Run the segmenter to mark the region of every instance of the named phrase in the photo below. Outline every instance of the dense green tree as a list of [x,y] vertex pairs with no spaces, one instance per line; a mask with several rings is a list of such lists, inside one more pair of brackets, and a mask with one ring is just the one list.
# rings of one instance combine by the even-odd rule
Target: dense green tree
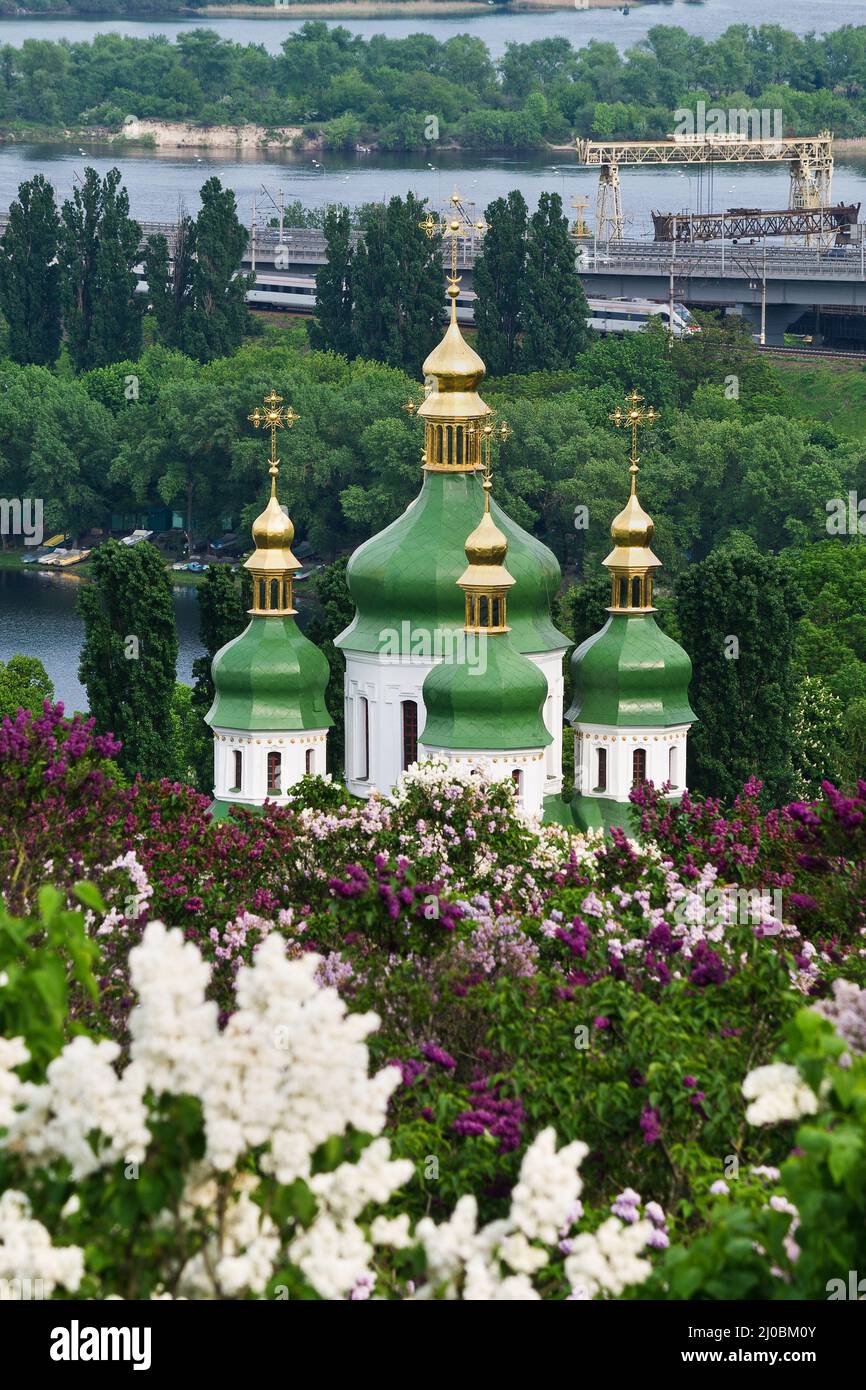
[[20,707],[36,715],[41,714],[44,702],[54,700],[54,686],[41,661],[32,656],[16,654],[4,662],[0,659],[0,722],[6,716],[13,718]]
[[316,317],[308,321],[307,328],[311,347],[333,351],[349,357],[354,356],[353,310],[353,267],[354,249],[352,245],[350,215],[346,207],[328,209],[324,221],[327,262],[316,273]]
[[576,271],[574,245],[569,234],[568,219],[563,215],[561,199],[557,193],[541,193],[537,210],[529,220],[526,272],[524,282],[522,356],[524,370],[556,369],[572,365],[588,343],[590,334],[586,322],[588,311],[586,299]]
[[129,548],[111,539],[95,551],[91,560],[92,582],[82,585],[76,603],[86,626],[78,674],[87,691],[89,708],[101,732],[113,732],[123,743],[117,761],[125,772],[151,778],[174,774],[173,752],[168,739],[175,689],[178,642],[169,578],[159,551],[147,542]]
[[194,267],[195,223],[186,213],[178,221],[170,247],[167,237],[161,233],[148,237],[144,258],[144,275],[148,285],[148,302],[155,319],[160,338],[165,345],[179,349],[184,341],[186,320],[191,306]]
[[193,665],[194,684],[191,694],[191,716],[188,743],[188,757],[196,787],[208,793],[213,789],[213,735],[203,719],[213,702],[215,692],[211,675],[212,660],[224,645],[242,632],[248,621],[236,572],[229,567],[211,566],[197,592],[199,611],[199,635],[204,654],[195,659]]
[[354,258],[354,331],[356,351],[363,357],[400,367],[414,375],[439,336],[443,310],[443,280],[440,237],[429,238],[419,225],[426,207],[410,192],[405,199],[393,197],[385,207],[374,206],[365,220],[363,237]]
[[245,298],[253,277],[238,274],[247,245],[247,231],[238,219],[234,191],[224,188],[217,176],[207,180],[200,190],[201,207],[194,221],[186,215],[180,220],[171,251],[164,235],[149,240],[145,261],[150,298],[164,343],[202,361],[229,355],[239,347],[249,322]]
[[141,226],[129,217],[129,200],[118,169],[114,168],[102,180],[94,169],[86,168],[84,182],[74,188],[72,198],[63,204],[58,249],[64,305],[64,320],[71,358],[79,370],[96,367],[127,357],[136,357],[140,349],[142,304],[135,294],[137,278],[132,268],[140,258]]
[[76,533],[106,522],[113,496],[106,479],[117,440],[111,413],[88,394],[80,380],[63,379],[46,367],[18,365],[0,360],[0,496],[43,500],[43,528],[47,537],[58,531]]
[[698,721],[691,731],[689,751],[689,785],[730,803],[750,776],[762,779],[767,804],[779,806],[796,794],[792,720],[798,698],[794,656],[796,624],[803,611],[803,599],[777,556],[764,554],[747,538],[733,538],[680,576],[676,586],[676,612],[683,643],[694,665],[690,699]]
[[59,269],[56,261],[59,220],[52,187],[41,174],[19,186],[17,198],[11,204],[7,224],[0,243],[0,305],[8,327],[8,355],[17,362],[51,366],[55,361],[60,350],[61,324]]
[[798,685],[791,720],[791,744],[794,773],[794,795],[800,799],[813,799],[820,796],[822,781],[829,780],[838,786],[844,775],[844,707],[821,678],[816,676],[803,676]]
[[498,376],[521,371],[520,333],[523,324],[528,214],[526,202],[519,190],[512,190],[507,196],[491,203],[484,212],[487,225],[480,256],[476,260],[473,271],[473,287],[477,296],[475,307],[476,345],[491,375]]

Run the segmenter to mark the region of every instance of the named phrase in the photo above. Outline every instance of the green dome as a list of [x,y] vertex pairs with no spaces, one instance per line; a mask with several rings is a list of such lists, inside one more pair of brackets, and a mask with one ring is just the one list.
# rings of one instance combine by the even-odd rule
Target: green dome
[[323,729],[333,725],[325,704],[325,692],[329,678],[329,667],[325,655],[303,635],[292,615],[253,617],[246,629],[217,653],[211,666],[216,698],[205,719],[210,726],[247,731],[285,731]]
[[[360,546],[349,562],[346,581],[357,611],[351,624],[335,641],[344,650],[374,653],[382,649],[384,630],[399,632],[402,654],[407,653],[402,624],[410,621],[412,629],[428,634],[439,628],[463,628],[465,597],[456,583],[466,566],[465,542],[483,509],[484,493],[475,473],[426,472],[421,492],[401,516],[381,532]],[[508,542],[508,568],[517,582],[508,600],[512,642],[519,652],[539,653],[569,647],[569,641],[552,623],[549,611],[560,586],[560,567],[552,551],[511,520],[494,501],[490,510]]]
[[626,727],[661,727],[692,723],[696,719],[687,699],[692,670],[691,662],[685,651],[662,631],[651,614],[612,614],[603,628],[580,645],[572,654],[570,665],[575,697],[565,717],[571,722]]
[[543,721],[542,710],[548,691],[547,680],[537,666],[513,647],[509,634],[489,636],[477,646],[472,636],[467,637],[468,653],[479,658],[477,665],[467,660],[440,663],[427,674],[422,691],[426,712],[426,722],[419,741],[428,747],[455,750],[510,750],[543,748],[553,742]]

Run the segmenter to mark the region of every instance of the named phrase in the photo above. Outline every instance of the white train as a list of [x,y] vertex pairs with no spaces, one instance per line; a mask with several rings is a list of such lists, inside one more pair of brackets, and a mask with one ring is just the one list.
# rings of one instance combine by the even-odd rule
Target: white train
[[[610,299],[588,298],[590,313],[587,321],[590,327],[604,334],[632,332],[643,328],[652,319],[657,319],[667,331],[671,330],[670,305],[666,302],[628,298]],[[675,302],[673,306],[673,337],[680,338],[701,332],[698,325],[683,304]]]
[[[256,285],[247,294],[247,302],[251,307],[311,314],[315,312],[316,278],[286,274],[261,267],[257,273]],[[624,298],[617,299],[589,298],[588,325],[602,334],[632,332],[644,327],[651,318],[657,318],[666,330],[670,326],[670,307],[668,303],[649,300]],[[680,303],[674,303],[673,336],[680,338],[700,331],[686,307]],[[474,320],[475,292],[462,289],[457,300],[457,317],[461,323],[471,326]],[[138,287],[139,292],[147,293],[147,283],[141,277]],[[137,267],[141,276],[144,268]]]

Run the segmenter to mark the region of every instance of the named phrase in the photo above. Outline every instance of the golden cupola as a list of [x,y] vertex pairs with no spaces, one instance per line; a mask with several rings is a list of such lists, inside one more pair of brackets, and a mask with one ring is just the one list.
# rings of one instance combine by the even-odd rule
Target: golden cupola
[[507,592],[516,582],[504,566],[507,553],[507,539],[495,522],[490,511],[491,474],[488,467],[483,482],[485,496],[483,517],[467,539],[465,546],[467,566],[457,582],[466,595],[465,627],[468,632],[483,632],[494,633],[507,631]]
[[265,509],[254,522],[251,530],[256,549],[244,563],[252,578],[252,606],[249,611],[253,616],[283,616],[294,614],[291,577],[301,566],[291,549],[294,533],[293,523],[279,503],[276,487],[280,461],[276,453],[276,432],[278,428],[291,428],[298,417],[290,407],[282,408],[282,398],[272,391],[264,400],[265,410],[258,408],[247,418],[258,428],[262,426],[271,430],[271,445],[269,473],[271,481],[271,494]]
[[463,337],[457,318],[457,301],[461,290],[457,270],[457,247],[462,238],[485,229],[483,221],[473,223],[466,221],[459,195],[455,193],[451,198],[452,216],[441,223],[430,214],[420,225],[431,237],[440,232],[450,241],[451,266],[447,291],[450,302],[450,320],[442,339],[423,363],[424,378],[431,388],[417,411],[425,423],[424,461],[428,471],[473,472],[482,467],[481,424],[492,412],[478,394],[477,389],[486,372],[484,362]]
[[652,407],[644,408],[642,396],[634,389],[625,402],[625,410],[620,407],[609,417],[616,426],[630,428],[632,437],[630,461],[630,493],[626,505],[614,519],[610,529],[615,546],[603,562],[611,574],[611,612],[653,612],[652,573],[661,563],[650,547],[655,525],[638,500],[636,482],[639,466],[637,447],[638,431],[641,426],[653,424],[659,413]]

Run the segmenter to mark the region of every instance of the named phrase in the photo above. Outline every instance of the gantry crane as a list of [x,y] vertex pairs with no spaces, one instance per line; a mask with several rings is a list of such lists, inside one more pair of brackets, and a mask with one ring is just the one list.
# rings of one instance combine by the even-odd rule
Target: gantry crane
[[833,135],[824,130],[818,136],[771,139],[751,139],[743,135],[678,135],[655,141],[626,141],[598,142],[580,139],[576,144],[580,164],[600,167],[596,222],[596,233],[599,240],[622,240],[624,232],[624,220],[620,194],[619,169],[621,165],[732,164],[784,162],[790,164],[790,185],[789,208],[807,209],[830,205],[833,168]]

